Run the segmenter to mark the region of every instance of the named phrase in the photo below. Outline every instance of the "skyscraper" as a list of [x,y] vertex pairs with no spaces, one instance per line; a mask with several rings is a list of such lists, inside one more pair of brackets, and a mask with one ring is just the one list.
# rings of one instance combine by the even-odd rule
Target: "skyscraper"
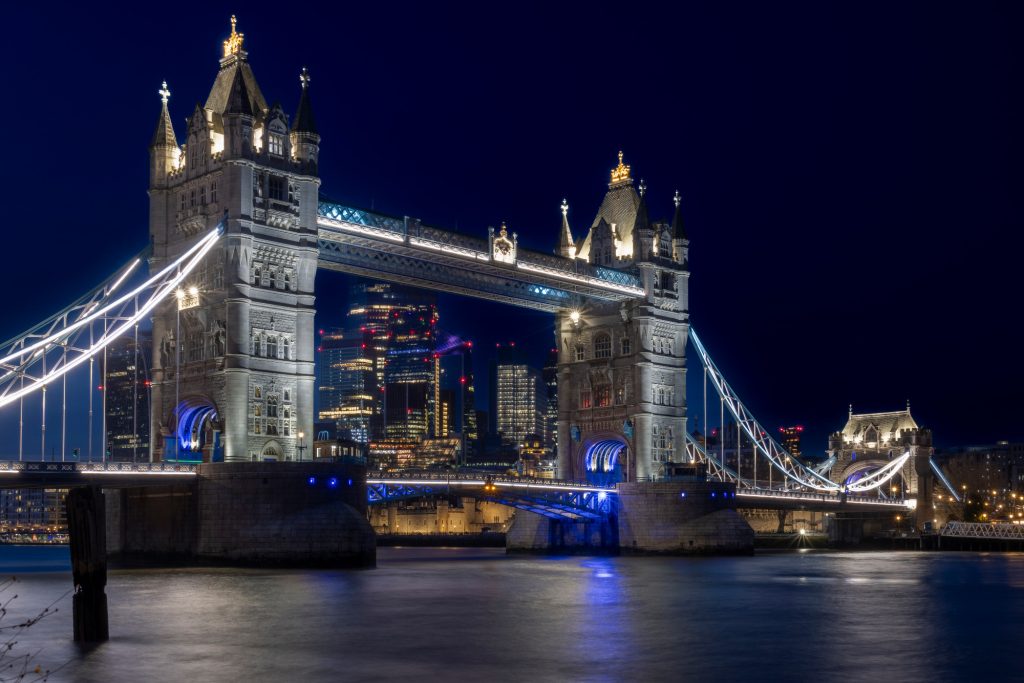
[[779,431],[781,435],[781,444],[793,457],[801,457],[801,451],[800,447],[801,441],[801,435],[805,428],[801,425],[786,427],[780,427]]
[[544,429],[542,434],[544,447],[552,454],[557,454],[557,435],[558,401],[557,391],[558,379],[558,348],[552,348],[549,353],[542,375],[544,386],[544,412],[543,425]]
[[364,335],[350,337],[337,328],[321,332],[316,371],[319,400],[318,420],[334,422],[341,437],[365,444],[369,441],[375,401],[379,400],[373,369],[373,361],[369,354]]
[[543,432],[543,401],[542,380],[537,370],[529,365],[525,356],[513,343],[498,347],[492,373],[491,394],[491,417],[494,432],[500,434],[503,442],[514,444],[521,443],[527,435],[537,435]]
[[150,433],[149,369],[152,340],[150,332],[139,330],[137,346],[134,336],[124,336],[117,339],[108,346],[105,358],[106,366],[102,374],[104,385],[106,444],[109,460],[122,462],[147,461],[149,457]]

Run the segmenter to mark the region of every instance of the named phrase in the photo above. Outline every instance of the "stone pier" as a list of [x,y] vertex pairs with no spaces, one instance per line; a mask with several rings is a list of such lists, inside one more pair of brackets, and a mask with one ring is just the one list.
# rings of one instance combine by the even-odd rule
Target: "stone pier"
[[376,559],[375,535],[366,518],[367,498],[365,480],[365,466],[332,462],[259,462],[201,464],[194,484],[111,490],[107,491],[107,553],[129,561],[186,563],[203,562],[258,566],[334,567],[373,567]]

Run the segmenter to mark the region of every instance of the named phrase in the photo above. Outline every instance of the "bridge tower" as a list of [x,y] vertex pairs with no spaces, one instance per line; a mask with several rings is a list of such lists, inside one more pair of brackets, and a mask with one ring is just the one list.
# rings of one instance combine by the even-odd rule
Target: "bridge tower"
[[882,490],[886,495],[899,494],[916,500],[917,517],[920,523],[932,519],[932,495],[933,479],[930,467],[930,458],[933,453],[931,431],[918,425],[912,416],[909,401],[905,410],[880,413],[854,414],[851,407],[846,424],[842,430],[830,435],[828,454],[837,458],[831,470],[831,479],[840,484],[848,484],[900,457],[909,451],[911,456],[892,480]]
[[688,242],[681,215],[680,196],[674,195],[675,211],[672,223],[649,220],[645,184],[634,185],[629,165],[625,165],[620,151],[618,166],[612,171],[608,191],[584,240],[574,244],[568,218],[568,206],[562,202],[563,219],[558,249],[561,256],[581,260],[604,269],[629,272],[641,278],[646,295],[617,304],[578,299],[573,309],[557,315],[558,375],[558,477],[606,483],[648,480],[664,476],[665,465],[684,456],[684,431],[686,427],[685,355],[688,333]]
[[166,82],[161,90],[162,108],[150,149],[150,205],[151,271],[162,267],[187,249],[195,239],[225,219],[225,236],[172,301],[154,310],[152,392],[153,457],[158,460],[240,461],[301,458],[301,432],[307,445],[312,437],[314,380],[314,280],[317,264],[316,233],[319,141],[309,98],[309,74],[303,69],[298,107],[292,123],[279,105],[268,106],[257,84],[233,16],[217,74],[205,105],[197,104],[188,120],[184,144],[178,144],[169,113]]

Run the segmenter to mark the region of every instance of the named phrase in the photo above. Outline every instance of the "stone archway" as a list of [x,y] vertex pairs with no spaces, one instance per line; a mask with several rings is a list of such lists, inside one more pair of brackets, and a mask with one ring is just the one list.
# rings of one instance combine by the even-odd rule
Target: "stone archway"
[[183,398],[175,408],[172,420],[174,428],[172,451],[166,454],[170,459],[211,462],[222,459],[220,434],[222,429],[217,408],[214,402],[204,395],[194,395]]
[[590,436],[582,442],[577,452],[575,471],[590,484],[599,485],[611,485],[627,480],[629,445],[625,438],[620,435],[612,433],[601,433]]

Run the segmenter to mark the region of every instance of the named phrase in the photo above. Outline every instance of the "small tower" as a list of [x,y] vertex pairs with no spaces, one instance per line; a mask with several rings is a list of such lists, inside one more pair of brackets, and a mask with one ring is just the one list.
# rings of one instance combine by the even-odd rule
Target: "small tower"
[[565,258],[575,258],[576,250],[567,216],[569,208],[566,198],[562,200],[561,207],[562,216],[563,216],[558,250],[558,254]]
[[313,175],[317,173],[320,137],[317,130],[309,96],[309,86],[311,79],[307,69],[303,66],[300,76],[301,89],[300,98],[290,133],[292,154],[296,161],[309,165],[308,172]]
[[681,196],[677,189],[674,195],[673,200],[675,209],[671,228],[672,232],[672,258],[678,263],[685,266],[688,262],[688,248],[689,244],[683,220],[681,206]]
[[178,169],[180,152],[168,109],[168,101],[171,94],[165,80],[158,93],[161,97],[161,111],[156,129],[150,145],[150,187],[155,188],[163,188],[167,186],[168,176]]

